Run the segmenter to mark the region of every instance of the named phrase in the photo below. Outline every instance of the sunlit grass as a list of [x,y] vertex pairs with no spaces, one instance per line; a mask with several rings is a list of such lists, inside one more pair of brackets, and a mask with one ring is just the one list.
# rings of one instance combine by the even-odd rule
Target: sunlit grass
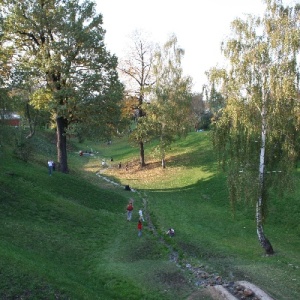
[[[229,202],[225,175],[218,169],[208,132],[201,133],[192,133],[184,140],[179,140],[168,152],[166,169],[162,169],[159,157],[155,153],[151,145],[146,145],[146,167],[141,168],[139,164],[139,155],[138,148],[130,148],[125,157],[117,156],[118,160],[127,162],[129,166],[128,170],[118,168],[114,165],[103,170],[103,174],[109,177],[123,185],[128,184],[132,187],[142,192],[148,204],[148,208],[155,224],[162,234],[168,227],[174,227],[177,232],[176,240],[171,241],[173,246],[191,260],[195,260],[201,264],[208,265],[215,271],[217,270],[232,280],[248,280],[262,287],[277,299],[293,299],[300,291],[296,284],[300,279],[299,269],[300,265],[299,222],[297,222],[299,213],[299,204],[296,200],[300,191],[295,191],[293,195],[282,200],[275,195],[269,205],[270,212],[265,227],[265,232],[273,244],[276,253],[274,257],[269,258],[265,257],[256,236],[255,207],[244,203],[237,203],[234,216]],[[115,155],[114,142],[109,149],[105,147],[104,155]],[[288,278],[289,271],[293,279]],[[292,271],[290,265],[294,266]]]
[[[129,145],[126,138],[113,140],[112,144],[87,142],[80,144],[71,142],[69,157],[70,175],[56,173],[50,178],[47,172],[46,161],[53,149],[38,153],[31,162],[26,163],[13,159],[6,152],[2,153],[0,164],[0,176],[1,192],[0,196],[1,236],[0,245],[1,269],[0,295],[4,300],[27,296],[31,299],[131,299],[187,299],[195,288],[178,266],[169,260],[169,249],[164,246],[163,240],[177,250],[185,271],[184,263],[191,263],[204,268],[208,272],[221,275],[228,280],[248,280],[260,286],[278,300],[296,300],[300,292],[298,283],[300,279],[299,234],[299,188],[292,194],[283,198],[274,196],[269,206],[270,212],[265,227],[265,232],[270,239],[276,252],[272,257],[265,257],[256,237],[255,208],[238,202],[234,215],[228,199],[225,175],[217,167],[208,132],[189,133],[186,139],[177,141],[167,154],[167,167],[163,169],[154,149],[155,143],[145,145],[147,167],[141,168],[139,164],[139,149]],[[153,235],[146,221],[142,239],[138,239],[136,224],[139,216],[135,212],[132,224],[126,221],[125,210],[129,197],[134,197],[136,210],[146,203],[145,214],[149,213],[159,236]],[[99,171],[119,184],[115,186],[95,175]],[[164,231],[173,226],[176,232],[175,239],[168,239]],[[93,150],[93,156],[78,156],[80,150]],[[128,192],[122,187],[128,184],[137,192]],[[101,165],[102,159],[107,162],[108,168]],[[48,149],[52,145],[47,143],[41,149]],[[43,144],[43,138],[38,138],[38,145]],[[119,162],[123,163],[121,170],[117,166]],[[127,162],[129,166],[128,171],[124,167]]]

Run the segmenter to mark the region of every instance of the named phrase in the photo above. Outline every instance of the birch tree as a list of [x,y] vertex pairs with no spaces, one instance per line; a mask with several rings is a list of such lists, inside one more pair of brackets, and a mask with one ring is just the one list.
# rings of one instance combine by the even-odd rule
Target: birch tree
[[265,0],[266,10],[263,17],[248,16],[245,20],[237,19],[232,22],[232,35],[224,44],[223,51],[229,63],[229,70],[223,70],[212,69],[209,73],[210,81],[218,84],[220,90],[226,101],[226,105],[216,119],[214,130],[214,144],[219,154],[219,158],[228,172],[228,183],[231,202],[244,199],[256,204],[256,224],[258,240],[267,254],[273,254],[274,250],[264,231],[264,226],[267,214],[267,204],[270,200],[270,191],[277,188],[278,191],[286,191],[291,188],[293,168],[298,157],[297,152],[299,145],[299,68],[300,30],[299,5],[294,7],[284,7],[280,0]]

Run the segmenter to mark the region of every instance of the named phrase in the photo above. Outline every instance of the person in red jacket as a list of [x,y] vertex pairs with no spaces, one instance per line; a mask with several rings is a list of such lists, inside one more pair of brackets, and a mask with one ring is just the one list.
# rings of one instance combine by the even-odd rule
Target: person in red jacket
[[132,201],[130,201],[127,207],[127,220],[130,221],[131,221],[132,216],[133,206]]
[[143,227],[141,219],[140,221],[139,219],[137,227],[138,229],[138,237],[141,237],[142,235],[142,227]]

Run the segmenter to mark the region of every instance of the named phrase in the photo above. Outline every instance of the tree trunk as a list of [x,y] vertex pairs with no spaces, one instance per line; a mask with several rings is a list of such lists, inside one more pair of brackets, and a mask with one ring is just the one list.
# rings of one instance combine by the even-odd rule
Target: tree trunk
[[263,248],[264,249],[266,254],[270,255],[274,254],[274,251],[272,246],[270,242],[265,235],[263,230],[262,219],[262,206],[261,208],[262,201],[262,197],[259,197],[259,199],[256,206],[256,215],[257,229],[257,233],[260,244]]
[[36,116],[35,115],[34,120],[32,120],[30,112],[29,103],[27,102],[25,106],[25,114],[28,120],[29,125],[29,129],[30,131],[29,133],[26,137],[26,139],[28,139],[32,138],[35,133],[35,125],[36,121],[35,123]]
[[165,158],[162,158],[162,168],[165,169],[166,167],[166,165]]
[[[140,163],[141,167],[142,167],[146,166],[145,162],[144,149],[144,145],[143,141],[141,141],[139,142],[140,146]],[[138,117],[140,118],[143,117],[143,109],[142,111],[141,106],[143,103],[144,96],[142,92],[140,92],[139,101]]]
[[259,174],[259,196],[256,205],[256,219],[257,233],[259,241],[262,247],[263,247],[267,254],[273,254],[274,252],[271,244],[264,234],[263,227],[263,202],[265,174],[265,158],[266,136],[267,129],[266,114],[266,96],[263,87],[262,98],[262,109],[261,114],[262,120],[261,143],[260,155]]
[[58,117],[56,120],[57,128],[57,151],[58,169],[63,173],[68,173],[67,152],[67,142],[66,135],[67,121],[66,119],[62,117]]
[[145,162],[144,149],[144,144],[141,140],[140,143],[140,163],[141,167],[142,167],[146,166]]

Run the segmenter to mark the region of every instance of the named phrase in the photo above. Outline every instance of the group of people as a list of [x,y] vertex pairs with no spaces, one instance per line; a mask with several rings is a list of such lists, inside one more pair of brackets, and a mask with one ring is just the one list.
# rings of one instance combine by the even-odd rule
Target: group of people
[[[143,224],[144,220],[142,209],[140,209],[138,213],[139,213],[139,218],[137,226],[138,232],[138,236],[141,237],[142,235]],[[134,208],[133,205],[133,199],[130,199],[130,201],[128,205],[127,206],[127,221],[131,221],[132,217],[132,213]]]
[[[138,213],[139,213],[139,218],[137,226],[138,232],[138,236],[141,237],[142,235],[143,223],[141,222],[144,222],[143,212],[141,208]],[[132,217],[132,213],[134,208],[133,205],[133,199],[130,199],[129,203],[127,206],[127,221],[131,221]],[[174,237],[175,233],[175,231],[173,228],[169,228],[166,234],[171,237]]]

